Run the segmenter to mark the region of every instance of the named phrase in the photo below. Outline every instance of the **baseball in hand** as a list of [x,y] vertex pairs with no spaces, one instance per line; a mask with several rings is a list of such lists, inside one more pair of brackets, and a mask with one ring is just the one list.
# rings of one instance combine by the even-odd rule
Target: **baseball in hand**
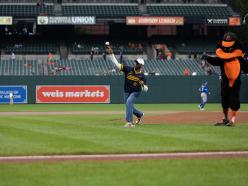
[[113,51],[110,45],[110,42],[106,41],[105,43],[106,49],[106,53],[109,54],[113,54]]
[[148,86],[147,85],[143,85],[142,87],[142,91],[147,92],[148,90]]

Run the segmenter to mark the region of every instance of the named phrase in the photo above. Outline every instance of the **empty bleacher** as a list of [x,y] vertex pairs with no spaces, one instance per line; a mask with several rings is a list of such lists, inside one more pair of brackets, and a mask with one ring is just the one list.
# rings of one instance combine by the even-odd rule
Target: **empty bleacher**
[[19,44],[9,43],[5,45],[4,46],[3,50],[5,54],[9,54],[13,52],[16,54],[47,54],[50,52],[54,54],[57,53],[58,49],[57,44],[55,43],[44,43],[46,42],[40,43],[29,43],[31,42],[26,43],[24,42],[23,44]]
[[233,12],[231,11],[229,6],[225,4],[216,4],[212,5],[208,4],[182,4],[178,5],[172,4],[151,4],[147,5],[147,11],[149,15],[164,16],[181,16],[190,17],[195,16],[207,18],[218,18],[218,19],[222,18],[226,18],[233,15]]
[[53,15],[53,7],[52,5],[38,6],[35,4],[2,4],[0,7],[0,16],[5,16],[22,17],[35,17],[39,15]]
[[[54,65],[48,65],[48,70],[50,75],[61,75],[65,76],[70,75],[82,76],[109,75],[120,75],[121,73],[116,70],[111,62],[107,60],[106,61],[100,58],[92,60],[56,60]],[[179,76],[183,75],[184,68],[189,68],[190,73],[196,72],[197,75],[204,75],[206,74],[198,64],[195,60],[179,59],[181,60],[166,60],[162,61],[158,60],[146,60],[145,63],[144,70],[147,74],[164,75],[174,75]],[[134,66],[133,60],[129,60],[125,61],[126,65]],[[61,70],[58,69],[61,68]]]
[[216,43],[218,42],[214,41],[205,39],[189,40],[185,39],[187,40],[178,40],[178,41],[173,44],[175,44],[175,48],[178,53],[183,54],[194,54],[211,53],[215,53]]
[[77,76],[102,75],[116,75],[119,73],[114,70],[113,71],[114,67],[113,65],[109,60],[105,61],[102,59],[97,59],[91,60],[87,59],[83,60],[77,60],[71,59],[73,60],[55,60],[55,63],[51,65],[48,65],[48,74],[51,75],[60,75],[64,76],[73,75]]
[[[26,3],[36,3],[40,1],[38,0],[1,0],[0,3],[23,3],[21,4]],[[52,3],[55,1],[53,0],[43,0],[44,3]]]
[[94,3],[98,4],[107,3],[111,3],[115,4],[120,3],[138,3],[138,0],[62,0],[62,3]]
[[[72,3],[62,3],[61,14],[65,16],[95,16],[99,18],[124,18],[127,16],[138,16],[143,14],[139,11],[139,6],[136,0],[122,1],[115,0],[109,1],[102,1],[102,3],[94,3],[95,1],[86,1],[80,0],[76,1],[72,0]],[[228,16],[232,16],[236,13],[226,4],[187,4],[183,3],[179,4],[157,3],[152,4],[146,4],[147,10],[145,13],[146,15],[157,16],[181,16],[190,17],[195,16],[209,18],[227,18]],[[45,5],[39,6],[32,0],[24,1],[25,2],[32,2],[30,3],[20,3],[16,0],[18,3],[1,3],[0,10],[0,16],[28,17],[35,17],[39,15],[54,15],[54,7],[50,0],[45,1]],[[8,0],[3,0],[5,2]]]
[[29,76],[42,75],[42,69],[37,60],[1,60],[0,63],[0,75],[3,76]]
[[[72,54],[90,54],[91,50],[95,51],[98,54],[102,54],[105,52],[105,48],[104,43],[109,40],[107,40],[103,38],[97,38],[93,39],[87,39],[74,41],[70,46]],[[114,50],[115,54],[119,54],[122,50],[124,54],[143,54],[143,46],[142,46],[140,41],[136,41],[128,40],[130,41],[125,40],[121,40],[119,39],[115,41],[112,39],[114,41],[110,41],[113,46],[113,52]]]
[[[62,3],[99,3],[135,3],[139,3],[139,0],[62,0]],[[158,2],[158,0],[146,0],[146,3],[221,3],[224,1],[218,0],[161,0]],[[39,1],[37,0],[1,0],[0,3],[36,3]],[[45,4],[46,3],[52,3],[55,1],[53,0],[43,0]]]
[[215,53],[216,44],[218,41],[219,40],[211,37],[199,37],[190,39],[186,37],[161,37],[156,37],[156,36],[151,38],[151,43],[152,45],[159,44],[165,44],[168,48],[170,50],[176,52],[174,53],[183,54],[196,54],[211,53]]
[[194,4],[196,3],[201,4],[206,3],[210,4],[215,3],[223,3],[223,0],[159,0],[160,1],[156,0],[147,0],[146,2],[148,3],[178,3],[176,4],[181,3],[185,3],[189,4],[194,3]]
[[[6,76],[10,75],[17,76],[26,75],[24,76],[44,75],[67,76],[89,76],[118,75],[122,75],[114,66],[111,61],[101,58],[97,58],[93,60],[88,59],[80,60],[70,59],[72,60],[54,60],[54,62],[49,64],[45,62],[41,64],[36,60],[0,60],[0,76]],[[191,75],[194,71],[196,75],[206,75],[206,73],[196,61],[192,59],[165,60],[163,61],[154,59],[145,61],[144,72],[148,75],[177,76],[182,76],[184,69],[188,68]],[[123,63],[130,66],[134,66],[134,60],[127,60]],[[47,68],[47,74],[45,71]],[[218,71],[218,69],[215,70]]]
[[74,5],[76,4],[72,5],[71,4],[69,5],[63,5],[62,8],[62,12],[64,16],[87,16],[106,17],[112,17],[119,18],[117,17],[135,16],[140,15],[138,7],[138,5],[132,4],[124,5],[126,4],[114,5],[97,5],[87,4],[81,5],[83,4]]
[[150,73],[157,73],[161,75],[183,75],[183,72],[185,68],[188,68],[190,72],[191,73],[196,72],[198,76],[199,75],[205,75],[205,73],[195,60],[184,59],[181,59],[177,60],[162,60],[164,61],[158,60],[150,60],[146,61],[144,69],[145,72]]

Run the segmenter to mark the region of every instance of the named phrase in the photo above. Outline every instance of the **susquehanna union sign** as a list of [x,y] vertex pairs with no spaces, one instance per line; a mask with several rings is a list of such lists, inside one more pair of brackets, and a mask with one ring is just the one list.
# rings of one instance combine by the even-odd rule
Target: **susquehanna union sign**
[[37,24],[40,25],[92,25],[96,23],[96,20],[94,16],[75,16],[71,17],[63,16],[38,16],[37,19]]

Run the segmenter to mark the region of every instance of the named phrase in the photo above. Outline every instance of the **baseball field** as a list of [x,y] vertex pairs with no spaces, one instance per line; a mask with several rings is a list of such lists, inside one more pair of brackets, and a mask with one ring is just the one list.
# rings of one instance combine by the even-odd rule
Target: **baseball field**
[[201,185],[206,186],[231,186],[235,185],[247,186],[248,182],[248,104],[242,104],[235,127],[216,127],[212,125],[222,118],[220,104],[208,104],[205,111],[199,111],[196,104],[140,104],[136,106],[145,113],[143,125],[132,128],[123,128],[124,122],[124,104],[33,104],[27,105],[0,105],[0,186],[42,186],[46,185],[75,186],[82,185],[86,186],[101,185],[111,186],[122,185],[136,186],[141,185],[157,186],[162,185],[184,186],[188,185],[197,186]]

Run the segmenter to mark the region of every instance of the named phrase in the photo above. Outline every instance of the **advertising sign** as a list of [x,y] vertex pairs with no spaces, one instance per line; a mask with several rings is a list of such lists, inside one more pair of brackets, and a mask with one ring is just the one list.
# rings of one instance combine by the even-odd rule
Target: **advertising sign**
[[159,16],[161,17],[153,16],[142,16],[144,17],[136,16],[127,16],[126,19],[126,25],[184,25],[184,17],[171,17],[163,16],[165,17]]
[[0,16],[0,25],[12,25],[13,19],[11,16]]
[[228,24],[228,19],[227,18],[219,19],[213,18],[210,18],[206,19],[206,22],[208,26],[227,26]]
[[241,22],[240,17],[229,17],[229,26],[240,26],[241,24]]
[[63,85],[51,85],[49,86],[43,85],[41,86],[36,86],[36,103],[110,103],[110,86],[106,85],[92,85],[82,86],[78,85],[78,86],[71,85],[67,86]]
[[37,19],[37,24],[40,25],[92,25],[96,23],[96,20],[94,16],[75,16],[71,17],[63,16],[52,16],[54,17],[46,16],[38,16]]
[[0,86],[0,103],[9,103],[11,102],[10,97],[12,94],[13,98],[13,103],[27,103],[27,86],[16,86],[12,85],[14,86]]

